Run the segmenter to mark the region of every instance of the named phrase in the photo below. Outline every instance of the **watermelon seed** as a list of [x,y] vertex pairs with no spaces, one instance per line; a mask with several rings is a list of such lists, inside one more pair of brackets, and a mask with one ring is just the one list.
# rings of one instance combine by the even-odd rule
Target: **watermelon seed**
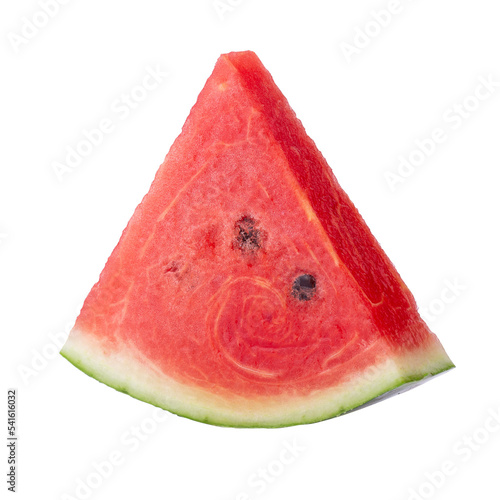
[[308,274],[304,274],[295,278],[292,288],[292,296],[300,301],[310,301],[315,293],[316,285],[316,280],[313,275]]
[[235,237],[234,246],[245,252],[254,252],[261,248],[262,241],[261,232],[256,226],[256,222],[252,217],[244,216],[235,223]]

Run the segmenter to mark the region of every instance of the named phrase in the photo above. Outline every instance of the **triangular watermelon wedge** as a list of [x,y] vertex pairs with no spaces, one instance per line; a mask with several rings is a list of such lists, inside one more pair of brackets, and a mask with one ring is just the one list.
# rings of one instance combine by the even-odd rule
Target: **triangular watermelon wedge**
[[369,230],[266,69],[253,52],[239,52],[222,55],[146,195],[135,212],[86,301],[61,354],[87,374],[116,389],[180,415],[211,424],[247,427],[276,427],[321,421],[405,390],[454,366],[440,343],[419,316],[415,300]]

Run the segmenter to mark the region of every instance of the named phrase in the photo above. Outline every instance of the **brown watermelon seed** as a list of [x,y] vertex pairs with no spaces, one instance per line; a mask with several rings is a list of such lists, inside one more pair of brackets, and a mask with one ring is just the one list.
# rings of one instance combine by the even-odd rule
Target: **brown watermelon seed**
[[304,274],[296,277],[292,286],[292,296],[300,301],[307,301],[311,300],[315,293],[316,289],[316,281],[315,277],[309,274]]
[[254,252],[260,249],[262,245],[262,235],[260,230],[256,226],[256,222],[251,216],[244,216],[235,223],[235,235],[233,243],[233,247],[238,248],[244,252]]

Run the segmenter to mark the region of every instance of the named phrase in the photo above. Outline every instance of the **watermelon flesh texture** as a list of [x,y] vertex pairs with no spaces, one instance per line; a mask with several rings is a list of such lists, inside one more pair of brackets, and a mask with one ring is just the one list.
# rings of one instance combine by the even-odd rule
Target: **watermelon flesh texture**
[[272,78],[253,51],[222,54],[143,201],[139,205],[89,295],[61,353],[84,372],[111,387],[183,416],[217,425],[252,427],[275,427],[315,422],[336,416],[414,386],[454,366],[439,341],[418,314],[414,298],[356,210]]

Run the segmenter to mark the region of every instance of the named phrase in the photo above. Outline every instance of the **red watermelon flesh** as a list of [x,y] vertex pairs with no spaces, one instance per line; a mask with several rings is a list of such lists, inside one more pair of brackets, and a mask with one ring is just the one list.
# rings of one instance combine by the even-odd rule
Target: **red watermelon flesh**
[[344,191],[270,75],[253,52],[239,52],[222,55],[142,202],[137,208],[82,309],[61,353],[84,372],[116,389],[183,416],[218,425],[271,427],[313,422],[329,418],[409,388],[454,366],[439,341],[419,316],[415,300]]

